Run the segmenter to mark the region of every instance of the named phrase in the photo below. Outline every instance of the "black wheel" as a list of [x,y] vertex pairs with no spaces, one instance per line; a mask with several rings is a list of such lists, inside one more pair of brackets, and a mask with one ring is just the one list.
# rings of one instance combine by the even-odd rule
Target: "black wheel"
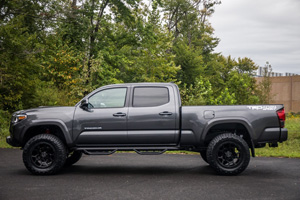
[[208,163],[207,158],[207,151],[206,150],[202,150],[201,149],[200,154],[203,160],[207,163]]
[[74,151],[70,153],[67,158],[65,164],[65,166],[70,166],[74,164],[79,161],[82,156],[82,152],[80,151]]
[[225,133],[227,134],[222,134],[215,137],[210,143],[207,150],[207,159],[209,163],[215,170],[218,174],[225,175],[236,175],[242,173],[246,169],[248,165],[250,160],[250,156],[249,147],[245,140],[239,136],[229,133]]
[[33,174],[42,175],[49,175],[54,174],[60,170],[64,166],[66,159],[67,155],[66,153],[66,149],[64,145],[60,139],[53,135],[47,134],[42,134],[34,137],[29,140],[26,144],[24,148],[23,155],[23,160],[24,164],[29,171]]

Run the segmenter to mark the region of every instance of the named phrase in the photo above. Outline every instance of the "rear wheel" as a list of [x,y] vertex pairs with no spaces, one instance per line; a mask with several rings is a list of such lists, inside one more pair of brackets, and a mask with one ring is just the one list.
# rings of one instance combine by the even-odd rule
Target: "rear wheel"
[[210,143],[207,150],[207,159],[209,163],[214,169],[218,174],[225,175],[236,175],[242,173],[246,169],[248,165],[250,160],[250,156],[249,147],[245,140],[239,136],[229,133],[225,133],[227,134],[222,134],[215,137]]
[[29,171],[33,174],[42,175],[49,175],[54,174],[60,170],[64,166],[66,159],[67,155],[66,153],[66,149],[64,145],[60,139],[53,135],[47,134],[41,134],[36,136],[35,136],[29,140],[26,144],[24,148],[23,155],[23,160],[24,164]]

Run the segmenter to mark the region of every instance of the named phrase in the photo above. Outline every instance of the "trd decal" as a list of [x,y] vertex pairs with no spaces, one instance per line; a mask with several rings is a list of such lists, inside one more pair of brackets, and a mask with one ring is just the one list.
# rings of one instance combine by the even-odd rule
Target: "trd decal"
[[276,110],[276,106],[248,106],[247,105],[248,109],[253,110],[265,110],[263,111],[270,110]]

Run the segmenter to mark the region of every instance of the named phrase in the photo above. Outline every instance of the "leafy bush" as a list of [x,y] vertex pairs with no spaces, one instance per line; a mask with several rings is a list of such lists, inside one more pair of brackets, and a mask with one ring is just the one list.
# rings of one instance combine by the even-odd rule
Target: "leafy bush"
[[286,117],[290,119],[299,118],[300,118],[300,112],[294,113],[296,112],[291,112],[286,114],[288,115]]
[[181,86],[180,93],[183,106],[184,105],[190,105],[188,106],[197,105],[205,105],[210,104],[210,100],[212,97],[213,92],[211,88],[211,85],[209,81],[204,79],[201,77],[199,78],[197,78],[194,84],[188,87],[187,84],[182,84]]
[[0,138],[3,138],[9,135],[9,130],[10,116],[11,116],[9,112],[7,111],[0,110]]
[[77,99],[73,96],[71,94],[67,89],[60,89],[56,87],[54,83],[48,82],[42,82],[42,80],[36,88],[35,94],[30,101],[29,105],[31,105],[28,107],[48,106],[72,106],[76,104],[79,100],[80,99]]

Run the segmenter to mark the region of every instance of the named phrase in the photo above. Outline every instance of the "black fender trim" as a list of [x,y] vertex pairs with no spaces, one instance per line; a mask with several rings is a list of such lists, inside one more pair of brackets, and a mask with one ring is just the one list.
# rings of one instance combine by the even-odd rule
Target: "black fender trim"
[[255,133],[252,126],[246,119],[242,118],[215,118],[207,122],[207,124],[206,127],[205,127],[200,140],[202,144],[200,145],[204,145],[204,142],[207,135],[210,129],[215,126],[221,124],[234,123],[238,124],[242,124],[247,130],[249,134],[251,144],[250,145],[250,146],[252,157],[255,157],[255,149],[253,139],[252,139],[255,134]]
[[31,128],[38,126],[44,126],[48,125],[56,126],[60,128],[62,132],[68,146],[72,146],[73,144],[72,137],[71,139],[71,134],[68,129],[64,122],[62,120],[52,119],[45,119],[41,120],[34,120],[30,121],[29,126],[28,124],[24,130],[23,130],[22,134],[22,138],[24,138],[26,132]]

